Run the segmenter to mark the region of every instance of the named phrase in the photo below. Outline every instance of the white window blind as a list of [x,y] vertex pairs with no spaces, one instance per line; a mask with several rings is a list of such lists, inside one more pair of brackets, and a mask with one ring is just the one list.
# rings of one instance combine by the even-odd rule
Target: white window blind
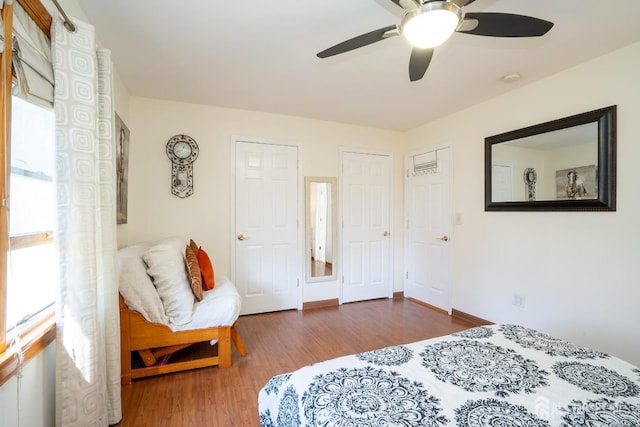
[[18,84],[14,89],[13,94],[29,101],[48,107],[53,107],[54,81],[50,40],[42,31],[19,4],[14,3],[14,29],[13,64],[14,72],[18,80]]

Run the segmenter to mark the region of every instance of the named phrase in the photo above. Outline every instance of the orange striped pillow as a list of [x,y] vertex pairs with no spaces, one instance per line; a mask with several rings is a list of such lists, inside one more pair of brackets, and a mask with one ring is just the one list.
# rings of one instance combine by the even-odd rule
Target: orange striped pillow
[[201,301],[203,298],[203,292],[202,277],[200,268],[196,253],[194,253],[189,245],[187,245],[185,251],[186,262],[187,268],[189,275],[189,280],[191,288],[195,297],[197,301]]

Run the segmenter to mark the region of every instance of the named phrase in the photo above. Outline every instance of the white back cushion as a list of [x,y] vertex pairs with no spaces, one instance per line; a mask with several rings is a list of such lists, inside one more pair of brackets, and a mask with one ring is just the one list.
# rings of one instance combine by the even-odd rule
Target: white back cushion
[[152,278],[170,324],[177,325],[182,325],[191,321],[195,299],[189,283],[184,253],[187,242],[179,238],[172,237],[155,244],[144,253],[143,258],[147,266],[147,272]]
[[139,244],[120,249],[118,254],[119,291],[128,307],[138,312],[147,320],[153,323],[168,324],[168,320],[162,302],[156,289],[151,279],[146,270],[147,267],[142,258],[143,254],[147,252],[151,246],[150,244]]

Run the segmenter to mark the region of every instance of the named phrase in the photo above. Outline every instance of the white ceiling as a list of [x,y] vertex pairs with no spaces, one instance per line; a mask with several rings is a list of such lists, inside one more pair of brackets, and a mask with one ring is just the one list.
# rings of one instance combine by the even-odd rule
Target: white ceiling
[[[306,117],[397,130],[406,130],[480,102],[640,40],[640,0],[478,0],[463,9],[476,12],[501,12],[528,15],[554,22],[552,30],[542,38],[514,39],[482,37],[458,33],[437,49],[424,79],[411,83],[408,78],[409,44],[401,37],[396,37],[350,52],[325,59],[316,58],[315,53],[351,37],[400,22],[404,12],[389,0],[249,0],[245,1],[219,0],[77,0],[97,30],[102,46],[112,49],[112,58],[119,75],[132,95]],[[524,77],[516,83],[503,83],[501,77],[517,71]]]

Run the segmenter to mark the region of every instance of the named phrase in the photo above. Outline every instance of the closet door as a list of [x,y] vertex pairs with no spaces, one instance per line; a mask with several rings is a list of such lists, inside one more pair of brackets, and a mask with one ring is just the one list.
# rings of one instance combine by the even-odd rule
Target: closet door
[[407,169],[405,189],[406,209],[406,227],[405,240],[406,244],[405,257],[406,261],[405,296],[413,298],[447,311],[451,310],[450,293],[451,260],[451,238],[450,149],[447,147],[439,150],[417,154],[406,159]]
[[385,155],[349,152],[342,152],[342,194],[343,230],[342,249],[343,257],[342,302],[351,302],[392,296],[390,234],[391,190],[391,159],[389,155]]
[[235,284],[242,297],[242,314],[249,314],[298,308],[298,292],[300,255],[302,249],[299,245],[298,215],[300,202],[298,198],[298,147],[294,146],[240,141],[236,141],[235,150],[235,272],[234,276]]

